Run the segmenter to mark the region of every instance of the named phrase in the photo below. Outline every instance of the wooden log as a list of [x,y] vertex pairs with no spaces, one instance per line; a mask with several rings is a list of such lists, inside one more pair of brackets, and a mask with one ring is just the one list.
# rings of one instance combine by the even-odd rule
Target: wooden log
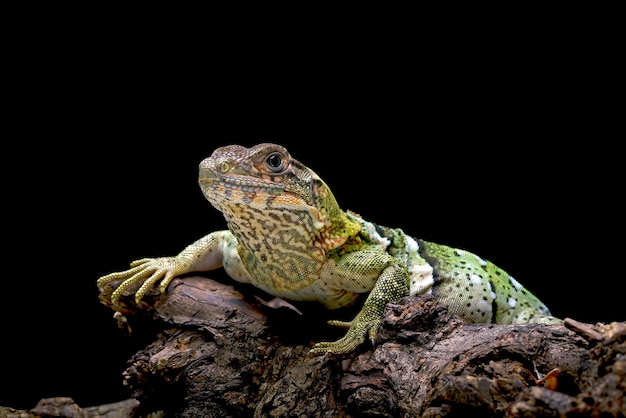
[[[149,341],[146,347],[133,355],[124,374],[124,382],[133,401],[133,416],[144,417],[151,413],[174,417],[296,417],[447,417],[470,416],[501,417],[625,417],[626,322],[584,324],[568,319],[562,324],[546,325],[537,324],[513,325],[466,324],[431,296],[407,297],[388,305],[375,346],[365,343],[354,352],[344,355],[310,355],[309,351],[315,341],[337,339],[345,330],[334,331],[324,322],[338,317],[340,311],[326,311],[308,304],[275,308],[259,299],[257,290],[223,283],[204,277],[192,276],[173,280],[164,296],[151,291],[140,306],[135,306],[132,296],[123,295],[124,310],[116,316],[122,328]],[[109,306],[113,283],[101,290],[100,301]]]
[[[202,277],[188,277],[173,281],[166,295],[154,296],[154,318],[164,326],[150,345],[135,355],[125,373],[125,383],[146,412],[162,410],[175,416],[382,416],[397,417],[420,416],[457,416],[464,414],[511,417],[579,414],[583,416],[624,416],[624,399],[626,362],[625,345],[626,326],[624,322],[609,324],[581,324],[568,319],[564,324],[550,325],[531,324],[517,325],[466,324],[430,296],[408,297],[388,305],[375,348],[367,343],[349,355],[314,356],[307,353],[321,332],[311,333],[315,338],[296,331],[299,319],[308,327],[314,327],[315,320],[303,318],[284,308],[274,310],[243,295],[232,286]],[[309,310],[317,315],[317,329],[325,329],[324,320],[334,318],[334,312]],[[290,324],[285,327],[275,326],[284,319]]]

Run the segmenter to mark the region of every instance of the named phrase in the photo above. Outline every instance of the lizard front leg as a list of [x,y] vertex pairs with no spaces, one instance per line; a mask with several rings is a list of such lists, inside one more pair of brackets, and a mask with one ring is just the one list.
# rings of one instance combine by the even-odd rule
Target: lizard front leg
[[236,239],[228,230],[212,232],[188,246],[175,257],[145,258],[131,262],[130,269],[124,271],[111,273],[101,277],[97,281],[97,285],[100,289],[109,282],[122,280],[111,296],[111,302],[114,306],[118,306],[120,296],[130,287],[138,283],[142,283],[135,295],[135,300],[138,304],[147,290],[157,282],[160,281],[159,287],[162,294],[170,283],[175,277],[186,273],[198,271],[209,271],[229,264],[233,273],[237,274],[237,270],[243,268],[236,252]]
[[[329,321],[329,324],[348,328],[346,335],[337,341],[316,343],[310,351],[315,354],[328,353],[340,354],[350,352],[360,345],[365,341],[366,336],[374,343],[381,320],[384,314],[385,306],[389,303],[409,294],[409,274],[406,268],[393,258],[383,253],[370,253],[371,257],[363,256],[362,252],[356,252],[343,257],[339,266],[343,265],[346,269],[342,275],[342,283],[346,290],[363,292],[367,287],[370,271],[363,271],[374,269],[380,272],[361,310],[351,322],[335,321]],[[383,264],[381,272],[381,263]]]

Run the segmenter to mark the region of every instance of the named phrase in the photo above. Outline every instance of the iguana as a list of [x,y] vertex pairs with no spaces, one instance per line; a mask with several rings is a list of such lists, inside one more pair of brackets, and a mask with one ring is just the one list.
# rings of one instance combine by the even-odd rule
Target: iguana
[[185,248],[176,257],[146,258],[132,262],[128,270],[105,275],[96,281],[99,288],[112,281],[122,281],[111,295],[112,306],[117,306],[120,296],[131,286],[141,284],[134,296],[138,303],[149,288],[158,282],[162,293],[175,277],[187,273],[223,268],[232,279],[253,285],[274,296],[293,301],[319,301],[329,309],[337,309],[352,304],[360,294],[367,294],[361,310],[351,322],[329,321],[332,325],[348,328],[345,337],[333,342],[317,342],[312,349],[313,353],[347,353],[362,344],[367,337],[374,342],[386,304],[404,296],[430,293],[466,322],[503,324],[520,323],[557,323],[562,320],[552,316],[546,306],[504,270],[470,252],[411,237],[400,229],[383,226],[367,221],[354,212],[342,210],[326,183],[313,171],[291,156],[285,148],[277,144],[264,143],[248,148],[234,144],[219,148],[199,164],[199,185],[205,197],[225,218],[229,229],[210,233]]

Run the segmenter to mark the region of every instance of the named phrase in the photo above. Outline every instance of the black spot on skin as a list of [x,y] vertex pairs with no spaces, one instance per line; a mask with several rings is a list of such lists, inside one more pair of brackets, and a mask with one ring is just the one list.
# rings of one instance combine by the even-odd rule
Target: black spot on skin
[[[491,303],[492,307],[492,312],[490,320],[491,323],[494,323],[496,319],[498,312],[498,305],[496,301],[497,298],[494,298]],[[489,281],[488,283],[490,287],[492,292],[495,293],[495,287],[492,281]]]

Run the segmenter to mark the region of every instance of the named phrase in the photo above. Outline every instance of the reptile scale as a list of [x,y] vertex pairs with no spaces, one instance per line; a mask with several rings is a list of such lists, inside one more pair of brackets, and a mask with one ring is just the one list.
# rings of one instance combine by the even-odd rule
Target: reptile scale
[[522,323],[558,323],[562,320],[552,316],[545,305],[504,270],[470,252],[414,238],[397,229],[374,224],[349,211],[340,208],[328,186],[317,174],[294,158],[280,145],[264,143],[248,148],[234,144],[219,148],[199,164],[199,185],[205,197],[226,219],[228,229],[212,232],[191,244],[174,257],[146,258],[132,262],[128,270],[109,274],[97,279],[98,288],[112,281],[121,281],[110,298],[114,307],[123,293],[133,285],[140,285],[134,299],[139,302],[147,290],[158,282],[162,293],[175,277],[186,273],[212,270],[222,267],[232,279],[253,285],[275,296],[294,301],[318,301],[331,310],[349,305],[361,294],[368,293],[362,308],[352,322],[330,321],[331,324],[347,328],[347,335],[335,342],[318,342],[312,349],[313,354],[351,352],[368,338],[374,342],[386,304],[404,296],[430,293],[466,322],[503,324]]

